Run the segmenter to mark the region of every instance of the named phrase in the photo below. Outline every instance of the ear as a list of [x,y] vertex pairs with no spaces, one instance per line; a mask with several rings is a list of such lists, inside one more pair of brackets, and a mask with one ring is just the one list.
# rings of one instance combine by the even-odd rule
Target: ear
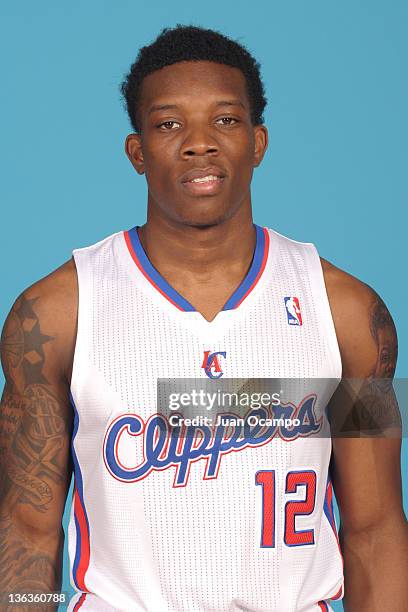
[[268,144],[268,133],[267,128],[263,125],[254,126],[254,138],[255,142],[254,151],[254,167],[259,166],[262,161],[266,151]]
[[142,149],[141,135],[134,133],[127,135],[125,143],[125,151],[127,156],[138,174],[144,174],[145,170],[144,165],[144,161]]

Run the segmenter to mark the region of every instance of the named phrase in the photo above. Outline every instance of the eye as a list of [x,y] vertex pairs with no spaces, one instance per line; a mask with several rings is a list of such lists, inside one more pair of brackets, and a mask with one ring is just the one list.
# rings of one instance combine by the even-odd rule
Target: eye
[[222,122],[221,125],[233,125],[238,122],[238,120],[232,117],[226,116],[227,117],[223,117],[217,120],[217,123]]
[[180,126],[180,123],[175,121],[169,120],[158,125],[158,128],[162,128],[163,130],[168,131],[175,129],[175,127]]

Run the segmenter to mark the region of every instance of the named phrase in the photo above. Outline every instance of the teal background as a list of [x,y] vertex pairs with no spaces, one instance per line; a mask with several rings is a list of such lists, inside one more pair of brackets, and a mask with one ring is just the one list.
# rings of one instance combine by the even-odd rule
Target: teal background
[[[202,4],[177,1],[167,2],[105,1],[0,0],[0,132],[1,270],[2,288],[0,318],[2,322],[18,293],[68,259],[73,248],[88,245],[118,230],[143,223],[145,216],[146,188],[144,179],[136,175],[124,154],[124,140],[130,129],[117,89],[141,45],[149,43],[163,27],[185,22],[215,28],[243,42],[261,63],[269,103],[265,119],[270,131],[270,146],[263,165],[254,173],[253,198],[255,220],[295,239],[315,242],[322,256],[374,287],[386,302],[396,322],[401,346],[397,376],[408,376],[408,344],[406,263],[408,100],[406,73],[408,4],[402,0],[279,1],[208,0]],[[405,442],[403,460],[405,501],[408,496],[407,446]],[[69,588],[65,572],[64,588]]]

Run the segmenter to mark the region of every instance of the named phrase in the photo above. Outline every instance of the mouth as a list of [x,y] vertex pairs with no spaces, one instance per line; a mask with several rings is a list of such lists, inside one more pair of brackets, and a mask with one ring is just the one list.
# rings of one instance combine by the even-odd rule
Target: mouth
[[219,173],[213,174],[209,172],[208,174],[200,173],[202,176],[196,176],[182,181],[183,186],[191,195],[214,195],[219,192],[226,177]]

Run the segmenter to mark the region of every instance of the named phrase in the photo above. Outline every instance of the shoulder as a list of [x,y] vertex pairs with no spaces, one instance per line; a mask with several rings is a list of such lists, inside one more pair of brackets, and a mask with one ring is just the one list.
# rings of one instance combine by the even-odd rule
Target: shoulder
[[342,359],[343,371],[343,376],[356,377],[376,376],[381,377],[392,377],[395,369],[397,354],[397,339],[395,325],[387,308],[380,296],[371,287],[325,260],[321,259],[325,283]]
[[[32,366],[43,361],[45,352],[52,356],[55,369],[59,369],[62,374],[69,374],[75,344],[77,317],[78,291],[76,268],[72,258],[54,271],[25,289],[16,299],[4,324],[2,336],[2,358],[3,364],[7,369],[7,363],[12,357],[13,352],[25,349],[25,360]],[[32,344],[32,351],[28,350]]]
[[78,291],[77,277],[75,264],[72,258],[46,276],[31,285],[17,298],[16,303],[18,303],[30,301],[38,313],[46,320],[49,327],[57,330],[62,322],[66,323],[76,314]]

